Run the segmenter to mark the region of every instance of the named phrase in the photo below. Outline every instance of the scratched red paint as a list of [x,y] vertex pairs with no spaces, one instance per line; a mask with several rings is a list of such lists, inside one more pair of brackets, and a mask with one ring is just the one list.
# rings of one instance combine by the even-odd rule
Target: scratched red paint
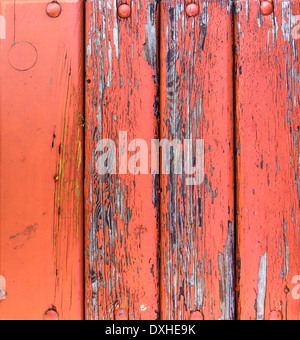
[[[101,139],[112,139],[119,149],[119,133],[126,130],[128,143],[137,138],[142,138],[150,147],[152,139],[158,136],[158,84],[157,45],[158,9],[156,1],[131,1],[131,17],[124,19],[117,16],[117,4],[114,0],[100,1],[90,1],[86,2],[86,82],[86,179],[85,188],[86,210],[85,214],[86,228],[86,319],[114,319],[115,306],[128,311],[128,319],[155,319],[159,317],[158,302],[158,177],[153,175],[115,174],[100,175],[95,164],[100,154],[96,149]],[[118,152],[117,165],[121,161]],[[127,160],[135,154],[130,152]]]
[[205,155],[204,182],[200,185],[188,187],[184,184],[187,177],[173,174],[161,176],[161,272],[160,291],[161,319],[189,320],[191,312],[203,313],[204,319],[233,319],[235,310],[234,277],[234,176],[233,103],[232,70],[233,66],[232,43],[231,8],[219,1],[196,1],[200,8],[200,16],[188,17],[184,1],[176,0],[169,0],[161,2],[161,80],[160,95],[161,139],[165,138],[171,141],[175,139],[205,139]]
[[83,178],[82,156],[83,74],[83,1],[61,1],[63,12],[59,18],[50,18],[46,12],[48,1],[19,1],[7,0],[0,3],[0,13],[5,14],[6,28],[6,39],[0,40],[0,182],[1,189],[0,208],[0,274],[6,278],[6,299],[0,302],[0,319],[38,319],[57,318],[51,310],[56,310],[60,319],[83,319],[83,313]]
[[258,2],[241,0],[236,8],[235,25],[235,34],[237,58],[237,117],[236,121],[237,167],[237,196],[238,200],[237,223],[238,248],[237,263],[238,278],[237,287],[238,319],[265,319],[272,318],[300,319],[300,304],[292,296],[293,285],[292,281],[294,276],[299,275],[300,266],[299,221],[300,214],[299,153],[299,125],[300,113],[299,109],[300,77],[299,61],[300,41],[297,37],[296,15],[300,15],[300,2],[295,0],[290,1],[274,0],[274,15],[261,17]]

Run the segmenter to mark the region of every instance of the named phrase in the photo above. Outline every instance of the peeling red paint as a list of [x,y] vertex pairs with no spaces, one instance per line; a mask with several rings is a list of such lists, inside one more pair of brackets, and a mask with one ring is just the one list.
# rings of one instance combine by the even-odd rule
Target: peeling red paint
[[[158,302],[159,297],[158,284],[158,177],[154,175],[110,174],[103,176],[98,173],[96,165],[99,154],[96,147],[101,139],[112,139],[116,144],[118,150],[120,145],[119,136],[122,131],[127,132],[128,142],[137,138],[141,138],[151,145],[151,139],[158,137],[158,81],[157,50],[158,6],[154,0],[148,1],[141,0],[131,2],[131,16],[125,20],[118,18],[116,1],[88,1],[86,11],[86,46],[87,50],[86,69],[87,82],[86,95],[86,236],[86,315],[87,319],[113,319],[115,302],[127,310],[129,319],[155,319],[159,317]],[[117,164],[121,161],[118,155]],[[147,308],[139,308],[147,304]]]
[[274,14],[265,17],[261,15],[260,10],[255,1],[241,0],[237,5],[235,19],[235,28],[237,72],[237,118],[236,122],[237,168],[237,190],[238,206],[237,215],[238,255],[237,259],[238,267],[238,319],[267,319],[271,311],[282,311],[283,320],[300,318],[300,305],[291,295],[293,277],[299,274],[300,267],[299,220],[300,215],[299,154],[299,115],[300,73],[299,62],[300,40],[294,38],[294,30],[296,26],[295,18],[300,12],[300,2],[295,0],[290,1],[274,0]]
[[233,69],[231,10],[220,1],[199,1],[200,15],[194,18],[189,17],[186,12],[185,1],[170,0],[161,2],[161,78],[160,97],[161,137],[169,140],[180,139],[205,139],[205,155],[204,182],[197,186],[185,186],[185,175],[161,175],[161,272],[160,291],[161,319],[188,320],[192,311],[201,310],[205,320],[218,319],[233,319],[235,310],[234,276],[234,203],[233,176],[234,172],[233,107],[232,67]]

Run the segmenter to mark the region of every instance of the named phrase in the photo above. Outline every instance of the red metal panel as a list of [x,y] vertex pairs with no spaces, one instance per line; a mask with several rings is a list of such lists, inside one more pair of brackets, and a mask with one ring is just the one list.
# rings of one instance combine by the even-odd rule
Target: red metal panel
[[6,36],[1,36],[0,45],[0,203],[0,273],[6,280],[6,300],[0,301],[0,319],[42,319],[57,318],[55,311],[45,312],[49,309],[56,309],[59,319],[81,319],[83,315],[83,245],[82,156],[83,73],[83,1],[61,1],[62,12],[59,17],[53,18],[47,15],[47,1],[12,1],[7,0],[0,3],[0,15],[5,18],[6,28]]
[[[261,15],[259,1],[249,1],[243,0],[238,2],[236,14],[236,43],[238,57],[237,70],[237,103],[238,195],[238,315],[239,319],[300,319],[300,305],[297,299],[297,276],[300,270],[299,219],[300,215],[299,156],[299,122],[300,118],[299,103],[300,78],[299,59],[300,45],[298,31],[299,26],[300,2],[295,0],[288,1],[274,0],[274,14],[265,17]],[[269,5],[263,4],[265,10]]]
[[[158,211],[157,176],[150,174],[133,174],[127,169],[127,160],[135,163],[134,152],[126,151],[133,139],[142,138],[150,149],[152,139],[158,135],[157,104],[158,79],[157,74],[157,28],[158,8],[155,0],[129,1],[131,8],[131,15],[126,18],[130,11],[126,5],[119,12],[122,17],[118,17],[117,2],[113,0],[106,1],[88,1],[86,5],[86,44],[87,48],[86,69],[86,181],[85,185],[86,205],[86,318],[91,319],[109,319],[118,318],[128,314],[128,319],[157,319],[158,311]],[[102,176],[98,166],[101,155],[101,142],[108,138],[116,147],[116,172],[111,165],[110,172]],[[126,139],[119,136],[122,132],[127,134],[124,150],[119,154],[119,149]],[[108,162],[112,161],[114,152],[110,148],[111,153]],[[122,171],[118,168],[121,161]],[[143,164],[137,161],[137,167]]]
[[197,139],[204,139],[204,183],[190,187],[185,184],[188,175],[175,175],[161,175],[161,315],[163,319],[202,319],[201,312],[205,319],[233,319],[235,311],[234,275],[234,199],[233,125],[232,50],[233,40],[231,7],[220,1],[194,1],[199,7],[200,16],[189,16],[198,11],[194,4],[186,8],[184,1],[176,0],[168,0],[161,3],[161,122],[161,137],[171,141],[177,138],[183,142],[184,139],[192,139],[195,145]]

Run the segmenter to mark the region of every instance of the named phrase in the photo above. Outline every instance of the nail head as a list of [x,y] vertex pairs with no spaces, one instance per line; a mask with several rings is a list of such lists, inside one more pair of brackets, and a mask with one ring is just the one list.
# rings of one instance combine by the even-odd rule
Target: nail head
[[198,15],[199,15],[199,6],[197,4],[193,3],[186,6],[186,14],[190,17],[194,17]]
[[283,320],[283,317],[281,312],[279,311],[272,311],[269,315],[269,320],[272,321],[279,321]]
[[50,17],[55,18],[56,18],[60,15],[62,10],[61,5],[57,2],[54,1],[54,2],[49,3],[47,6],[47,13]]
[[44,318],[44,320],[49,321],[57,321],[59,320],[58,313],[54,310],[49,310],[45,313]]
[[131,13],[131,9],[130,5],[126,4],[121,4],[118,8],[118,13],[119,17],[123,18],[124,19],[128,18],[129,16],[130,18]]
[[199,311],[194,311],[196,312],[191,312],[189,320],[192,320],[190,321],[194,320],[203,321],[204,319],[204,318],[203,314]]
[[274,9],[273,1],[271,1],[265,0],[261,2],[261,7],[260,5],[262,15],[267,16],[271,15],[273,13]]

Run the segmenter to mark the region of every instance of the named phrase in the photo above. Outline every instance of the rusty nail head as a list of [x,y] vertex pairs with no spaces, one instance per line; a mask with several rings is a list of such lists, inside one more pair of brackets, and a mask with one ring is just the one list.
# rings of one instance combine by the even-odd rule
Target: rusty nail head
[[282,313],[279,311],[272,311],[269,315],[269,320],[272,321],[282,321],[283,319]]
[[265,16],[268,16],[272,14],[274,10],[274,7],[273,0],[264,0],[262,1],[261,2],[260,8],[261,10],[261,14]]
[[199,6],[197,4],[193,3],[192,3],[186,6],[186,14],[190,17],[194,17],[199,15]]
[[199,311],[193,311],[195,312],[191,312],[189,319],[190,321],[194,320],[203,321],[204,319],[204,318],[203,314]]
[[117,309],[115,312],[115,320],[126,320],[130,319],[128,317],[128,311],[124,309]]
[[52,309],[51,309],[47,311],[46,312],[44,315],[44,320],[49,321],[58,321],[59,319],[59,317],[57,311],[56,311]]
[[118,8],[118,13],[119,17],[125,19],[130,17],[131,15],[131,9],[130,5],[126,4],[121,4]]
[[62,10],[61,6],[58,2],[54,1],[47,5],[47,13],[50,17],[55,18],[56,18],[61,14]]

